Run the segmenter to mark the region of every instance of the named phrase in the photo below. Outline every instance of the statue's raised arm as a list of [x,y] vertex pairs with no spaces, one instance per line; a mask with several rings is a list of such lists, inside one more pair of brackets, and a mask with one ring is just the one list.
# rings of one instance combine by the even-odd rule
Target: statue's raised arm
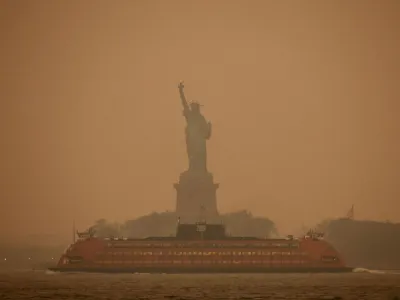
[[180,95],[181,101],[184,111],[189,111],[189,107],[186,99],[184,93],[183,88],[184,90],[184,85],[183,81],[181,81],[178,86],[179,91]]

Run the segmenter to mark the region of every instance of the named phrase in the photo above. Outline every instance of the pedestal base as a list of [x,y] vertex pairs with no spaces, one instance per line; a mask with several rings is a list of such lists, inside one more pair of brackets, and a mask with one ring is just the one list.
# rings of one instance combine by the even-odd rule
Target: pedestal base
[[215,222],[218,218],[218,214],[216,196],[216,191],[220,185],[215,183],[214,183],[212,174],[208,172],[200,172],[186,171],[180,174],[179,183],[173,184],[177,192],[176,212],[182,222],[193,223],[199,221]]

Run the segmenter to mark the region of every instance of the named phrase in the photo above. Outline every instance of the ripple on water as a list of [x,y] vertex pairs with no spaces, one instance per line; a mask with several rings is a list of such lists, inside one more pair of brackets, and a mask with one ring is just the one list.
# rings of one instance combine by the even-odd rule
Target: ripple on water
[[51,272],[27,272],[0,273],[0,299],[87,299],[145,299],[149,300],[158,299],[214,299],[295,299],[299,300],[330,299],[376,299],[380,300],[393,299],[396,295],[400,296],[400,275],[383,273],[359,272],[344,274],[254,274],[195,275],[129,274],[63,274]]

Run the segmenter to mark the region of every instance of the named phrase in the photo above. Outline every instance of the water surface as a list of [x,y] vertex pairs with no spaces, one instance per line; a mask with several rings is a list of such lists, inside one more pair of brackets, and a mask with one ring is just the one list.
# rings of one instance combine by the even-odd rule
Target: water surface
[[0,272],[0,299],[80,299],[84,300],[95,299],[149,299],[283,299],[374,299],[378,300],[393,299],[396,295],[400,297],[400,272],[373,271],[358,269],[357,272],[342,274],[219,274],[208,275],[202,274],[194,275],[140,274],[75,274],[55,273],[47,271],[22,271]]

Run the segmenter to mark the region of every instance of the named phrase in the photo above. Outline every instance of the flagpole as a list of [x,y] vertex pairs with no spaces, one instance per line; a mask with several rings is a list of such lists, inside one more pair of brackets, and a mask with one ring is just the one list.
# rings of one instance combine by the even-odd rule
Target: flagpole
[[72,229],[73,233],[72,231],[73,237],[73,243],[77,242],[76,241],[76,232],[75,234],[76,231],[75,218],[73,220],[73,228]]

